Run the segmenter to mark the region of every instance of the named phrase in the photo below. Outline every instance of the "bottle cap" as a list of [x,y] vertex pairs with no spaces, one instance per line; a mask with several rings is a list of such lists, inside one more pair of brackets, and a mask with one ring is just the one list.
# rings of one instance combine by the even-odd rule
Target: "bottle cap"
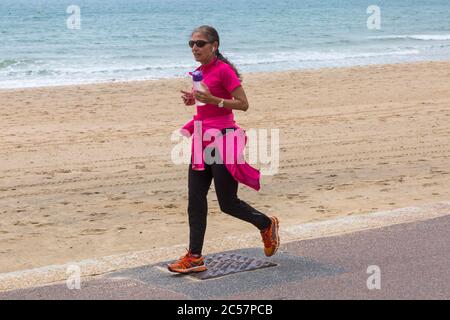
[[202,71],[198,70],[193,72],[192,73],[193,81],[198,82],[203,80],[203,78]]

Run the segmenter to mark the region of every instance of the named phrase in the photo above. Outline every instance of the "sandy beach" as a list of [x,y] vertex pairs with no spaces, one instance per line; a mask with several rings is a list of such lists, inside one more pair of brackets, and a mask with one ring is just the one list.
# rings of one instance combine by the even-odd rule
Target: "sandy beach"
[[[187,165],[173,165],[170,155],[174,145],[170,140],[172,133],[192,117],[195,108],[182,105],[179,90],[190,88],[190,78],[166,80],[6,90],[0,91],[0,272],[7,272],[97,257],[188,243],[187,210]],[[245,129],[280,129],[280,165],[277,175],[262,177],[262,189],[258,192],[240,185],[239,196],[259,210],[279,217],[283,226],[441,201],[450,200],[450,62],[422,62],[415,63],[285,72],[244,74],[244,84],[250,103],[249,111],[235,113],[239,125]],[[258,231],[252,226],[220,212],[213,184],[209,194],[209,217],[206,239]]]

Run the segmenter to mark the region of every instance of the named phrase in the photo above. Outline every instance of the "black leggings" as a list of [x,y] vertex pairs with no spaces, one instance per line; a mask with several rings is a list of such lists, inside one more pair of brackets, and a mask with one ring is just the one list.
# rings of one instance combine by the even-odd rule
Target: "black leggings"
[[[205,163],[205,171],[193,171],[190,163],[189,168],[188,186],[189,190],[188,210],[190,233],[190,243],[189,247],[192,254],[201,254],[206,230],[207,220],[207,194],[213,178],[217,197],[221,211],[239,219],[246,221],[254,225],[260,230],[262,230],[270,226],[271,222],[270,218],[252,207],[237,197],[238,183],[229,172],[224,164],[220,164],[214,163],[210,165]],[[214,157],[215,150],[210,154]]]

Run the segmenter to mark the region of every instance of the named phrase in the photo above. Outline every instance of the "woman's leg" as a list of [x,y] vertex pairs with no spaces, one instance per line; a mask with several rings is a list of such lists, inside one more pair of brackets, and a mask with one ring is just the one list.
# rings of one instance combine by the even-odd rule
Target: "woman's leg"
[[207,203],[207,194],[211,184],[212,178],[211,167],[205,164],[205,171],[198,171],[192,170],[192,164],[189,165],[188,188],[188,210],[190,234],[190,243],[189,248],[192,254],[196,254],[201,255],[207,223],[207,212],[208,208]]
[[260,230],[268,228],[272,223],[271,219],[264,214],[255,209],[248,204],[237,197],[238,183],[232,176],[224,164],[219,164],[213,163],[211,167],[212,174],[214,178],[214,183],[219,204],[222,211],[237,218],[248,222],[252,224]]

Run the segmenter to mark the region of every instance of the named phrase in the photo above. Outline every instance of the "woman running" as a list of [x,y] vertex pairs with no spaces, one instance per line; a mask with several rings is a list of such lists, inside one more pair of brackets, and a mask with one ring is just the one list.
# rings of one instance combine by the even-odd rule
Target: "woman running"
[[[244,131],[234,122],[233,110],[247,111],[249,106],[245,92],[241,84],[241,77],[236,69],[219,51],[220,42],[218,33],[212,26],[201,26],[193,30],[189,43],[195,60],[201,64],[196,70],[202,72],[205,91],[181,91],[183,100],[185,105],[194,105],[196,100],[206,104],[197,108],[197,113],[192,120],[183,127],[182,133],[188,136],[193,135],[191,162],[189,166],[188,183],[188,211],[190,234],[189,251],[175,263],[168,265],[168,269],[173,272],[182,273],[201,272],[207,269],[202,254],[202,250],[207,222],[207,194],[213,179],[220,209],[225,213],[252,224],[260,230],[264,246],[265,256],[271,256],[275,254],[279,246],[279,223],[277,217],[269,217],[255,209],[237,197],[238,183],[241,182],[254,189],[259,190],[260,172],[244,161],[236,164],[236,161],[206,161],[207,154],[214,158],[228,159],[226,153],[227,148],[221,148],[227,139],[235,141],[235,133]],[[221,134],[215,136],[215,147],[209,147],[202,139],[204,132],[209,129],[214,129]],[[201,157],[200,161],[194,157],[194,138],[200,138]],[[244,145],[233,149],[237,156],[242,155]],[[200,124],[200,135],[195,135],[198,130]]]

